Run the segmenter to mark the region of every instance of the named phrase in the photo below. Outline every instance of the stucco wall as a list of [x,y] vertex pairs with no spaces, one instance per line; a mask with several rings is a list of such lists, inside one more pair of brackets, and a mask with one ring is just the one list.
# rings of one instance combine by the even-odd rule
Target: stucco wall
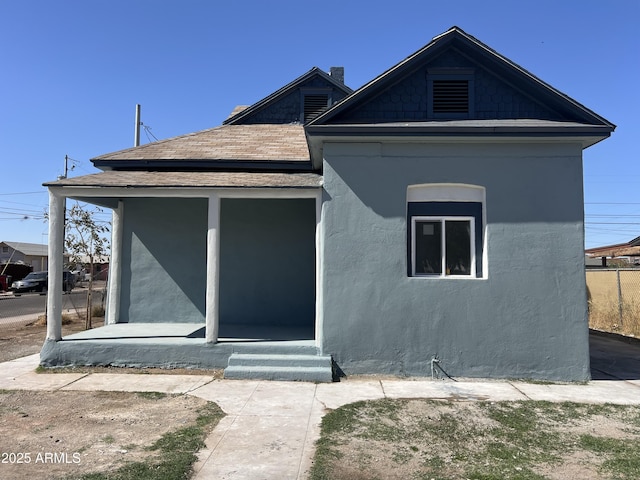
[[[324,144],[324,181],[325,187],[322,222],[323,352],[331,355],[346,373],[376,372],[431,375],[431,359],[437,356],[444,371],[455,376],[535,378],[585,380],[589,375],[588,333],[583,258],[583,211],[581,150],[579,145],[460,144],[456,145],[396,144],[335,144]],[[486,187],[485,279],[411,278],[407,276],[406,229],[406,194],[408,185],[444,182],[464,183]]]
[[313,333],[315,300],[315,228],[316,222],[315,199],[223,199],[221,203],[220,254],[220,324],[242,324],[307,327]]
[[206,265],[207,215],[207,199],[153,198],[129,198],[124,201],[123,221],[123,241],[120,322],[205,322]]

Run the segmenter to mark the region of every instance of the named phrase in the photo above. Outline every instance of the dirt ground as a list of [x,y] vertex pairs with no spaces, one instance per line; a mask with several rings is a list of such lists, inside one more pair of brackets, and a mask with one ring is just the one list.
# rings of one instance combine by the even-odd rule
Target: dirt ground
[[[119,392],[53,392],[0,390],[0,479],[59,479],[91,472],[113,470],[124,463],[149,459],[153,453],[145,450],[165,433],[182,427],[196,420],[198,408],[207,402],[199,398],[183,395],[142,394]],[[40,352],[46,335],[46,325],[36,321],[28,325],[0,329],[0,363]],[[220,371],[172,370],[148,369],[145,374],[204,374],[219,377]],[[106,373],[141,373],[137,369],[89,367],[72,370]],[[74,319],[62,327],[63,336],[84,330],[84,320]],[[94,318],[92,323],[95,328],[103,324],[102,318]]]
[[91,472],[111,471],[126,462],[147,460],[156,453],[145,450],[165,433],[195,422],[198,408],[207,402],[196,397],[184,395],[160,395],[117,392],[70,392],[0,391],[0,478],[20,480],[65,478]]
[[[23,326],[6,325],[0,326],[0,362],[3,362],[34,354],[39,352],[44,342],[46,335],[46,325],[42,319],[38,321],[37,316],[34,316],[33,322]],[[62,326],[62,335],[64,336],[84,330],[84,320],[76,319],[70,319],[70,323],[65,322]],[[92,325],[95,328],[103,325],[103,318],[93,318]]]
[[[495,458],[488,454],[492,449],[509,442],[503,437],[495,437],[493,431],[501,425],[490,415],[482,402],[459,402],[416,400],[409,400],[398,403],[402,406],[396,411],[379,413],[375,403],[360,408],[352,423],[355,427],[330,435],[332,464],[328,471],[328,478],[340,480],[401,479],[415,478],[434,479],[468,479],[470,469],[480,473],[484,467],[495,467]],[[558,448],[563,450],[558,461],[533,460],[532,472],[525,475],[527,468],[518,466],[517,456],[531,457],[536,455],[537,446],[534,440],[524,450],[517,446],[504,448],[504,453],[514,457],[507,470],[475,478],[528,478],[598,480],[612,478],[639,478],[605,473],[601,467],[608,457],[576,446],[582,435],[589,435],[609,440],[622,440],[636,445],[640,438],[640,426],[637,422],[638,411],[631,407],[622,407],[622,411],[608,411],[576,418],[549,415],[539,426],[558,439]],[[636,420],[629,421],[630,413]]]

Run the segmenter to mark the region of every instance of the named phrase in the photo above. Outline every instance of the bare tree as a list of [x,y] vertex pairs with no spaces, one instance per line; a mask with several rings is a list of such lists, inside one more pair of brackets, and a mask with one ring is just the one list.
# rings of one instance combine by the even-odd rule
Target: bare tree
[[65,232],[65,246],[71,262],[77,265],[85,265],[88,258],[89,270],[89,283],[87,295],[85,329],[92,329],[92,298],[94,262],[108,254],[109,242],[105,235],[109,230],[109,223],[96,221],[95,214],[103,212],[98,206],[91,209],[76,202],[66,213]]

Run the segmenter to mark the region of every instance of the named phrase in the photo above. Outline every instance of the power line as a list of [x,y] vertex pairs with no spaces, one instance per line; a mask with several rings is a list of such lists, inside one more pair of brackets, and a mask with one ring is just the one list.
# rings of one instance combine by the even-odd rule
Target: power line
[[640,225],[640,222],[584,222],[586,226],[587,225]]
[[155,141],[159,141],[151,131],[151,127],[148,126],[143,124],[142,125],[142,121],[141,124],[143,127],[147,136],[147,138],[151,143],[151,138],[150,140],[149,135],[155,139]]
[[585,217],[596,218],[609,218],[613,219],[618,218],[640,218],[640,215],[636,214],[586,214]]
[[18,195],[37,194],[46,194],[47,192],[48,191],[43,189],[42,191],[32,192],[11,193],[0,193],[1,196]]

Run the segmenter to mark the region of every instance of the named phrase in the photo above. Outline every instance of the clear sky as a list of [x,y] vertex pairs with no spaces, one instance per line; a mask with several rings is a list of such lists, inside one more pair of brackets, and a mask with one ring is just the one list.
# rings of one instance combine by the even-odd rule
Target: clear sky
[[[345,66],[345,82],[354,90],[428,43],[454,24],[618,126],[612,137],[584,151],[586,247],[625,242],[640,235],[640,0],[482,0],[448,2],[371,0],[367,1],[197,0],[40,0],[0,0],[0,240],[47,243],[47,227],[41,218],[49,199],[41,184],[63,174],[65,154],[73,160],[69,176],[95,173],[90,158],[133,146],[135,105],[142,104],[142,121],[159,140],[220,125],[236,105],[254,103],[316,66],[326,71],[332,66]],[[142,130],[141,143],[154,140]]]

